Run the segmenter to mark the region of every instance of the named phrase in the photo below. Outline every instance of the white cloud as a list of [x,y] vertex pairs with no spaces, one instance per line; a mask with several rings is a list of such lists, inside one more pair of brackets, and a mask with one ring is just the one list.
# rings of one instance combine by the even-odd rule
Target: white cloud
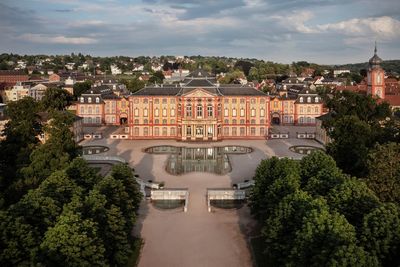
[[381,16],[383,17],[369,18],[358,18],[339,22],[330,24],[318,25],[317,28],[325,32],[335,32],[357,37],[362,36],[372,36],[377,37],[383,39],[392,39],[400,36],[400,21],[395,19],[388,16]]
[[47,43],[56,44],[66,44],[81,45],[97,43],[97,40],[93,38],[83,37],[68,37],[61,35],[54,36],[42,34],[24,34],[20,36],[19,36],[18,40],[19,39],[30,42],[37,43],[44,43],[49,44]]
[[296,11],[286,16],[280,15],[278,15],[272,16],[271,19],[277,20],[279,24],[289,30],[293,30],[300,33],[317,33],[318,29],[310,27],[305,25],[305,23],[314,17],[313,13],[309,11]]

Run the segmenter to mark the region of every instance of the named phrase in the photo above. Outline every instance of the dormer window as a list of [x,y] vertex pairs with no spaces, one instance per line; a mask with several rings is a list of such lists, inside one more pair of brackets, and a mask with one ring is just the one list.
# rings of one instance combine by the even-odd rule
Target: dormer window
[[92,103],[92,98],[90,97],[88,97],[88,103]]
[[311,97],[307,97],[307,102],[310,103],[311,101]]
[[304,99],[303,101],[303,97],[300,97],[299,101],[300,99],[300,103],[303,103]]
[[315,102],[318,103],[319,101],[319,97],[317,97],[319,96],[315,97]]
[[81,97],[80,100],[81,103],[84,103],[84,97]]
[[96,103],[100,103],[100,98],[98,97],[96,97]]

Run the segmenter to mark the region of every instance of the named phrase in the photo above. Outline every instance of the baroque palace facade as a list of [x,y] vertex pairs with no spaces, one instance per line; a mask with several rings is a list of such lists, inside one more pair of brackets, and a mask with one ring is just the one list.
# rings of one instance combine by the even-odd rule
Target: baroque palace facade
[[77,113],[86,125],[121,125],[129,139],[172,139],[186,141],[216,141],[226,139],[264,139],[268,137],[271,121],[278,124],[290,124],[311,125],[315,124],[315,117],[322,115],[322,103],[317,95],[305,90],[294,97],[273,97],[252,87],[234,84],[220,85],[215,77],[200,69],[191,73],[181,84],[146,87],[133,94],[126,96],[117,96],[111,89],[104,86],[94,87],[80,97],[77,103]]

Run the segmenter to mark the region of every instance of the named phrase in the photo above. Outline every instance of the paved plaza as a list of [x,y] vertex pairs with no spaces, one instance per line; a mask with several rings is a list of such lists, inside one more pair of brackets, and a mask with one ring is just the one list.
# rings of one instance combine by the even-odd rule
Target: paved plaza
[[[168,140],[125,140],[99,139],[101,140],[85,141],[81,145],[103,145],[108,146],[110,150],[100,155],[114,155],[124,158],[142,179],[165,182],[165,188],[189,188],[189,201],[188,210],[185,214],[182,209],[168,210],[160,210],[153,207],[149,201],[143,201],[139,213],[138,223],[134,231],[136,235],[140,235],[144,241],[144,246],[140,257],[139,266],[219,266],[252,266],[252,260],[247,240],[256,224],[250,215],[249,210],[246,206],[238,210],[214,209],[210,214],[207,209],[206,192],[207,188],[226,188],[253,177],[256,168],[261,160],[272,156],[300,158],[301,155],[289,151],[289,147],[295,145],[307,145],[322,146],[313,140],[292,139],[278,140],[259,140],[239,141],[235,140],[210,143],[185,143]],[[168,174],[165,170],[168,154],[150,154],[143,152],[145,148],[158,145],[167,145],[193,147],[206,147],[232,145],[247,146],[253,148],[253,152],[248,154],[234,155],[229,156],[232,167],[232,171],[224,176],[211,173],[194,172],[176,176]]]

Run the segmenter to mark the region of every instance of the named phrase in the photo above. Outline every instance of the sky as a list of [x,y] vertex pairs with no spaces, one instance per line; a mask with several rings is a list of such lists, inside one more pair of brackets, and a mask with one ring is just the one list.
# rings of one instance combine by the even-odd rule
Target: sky
[[365,62],[373,55],[374,41],[378,42],[378,54],[383,60],[400,59],[400,0],[216,0],[59,0],[0,0],[0,53],[37,54],[60,54],[81,53],[96,56],[135,56],[184,55],[223,56],[243,58],[257,58],[282,63],[304,60],[321,64],[337,64]]

